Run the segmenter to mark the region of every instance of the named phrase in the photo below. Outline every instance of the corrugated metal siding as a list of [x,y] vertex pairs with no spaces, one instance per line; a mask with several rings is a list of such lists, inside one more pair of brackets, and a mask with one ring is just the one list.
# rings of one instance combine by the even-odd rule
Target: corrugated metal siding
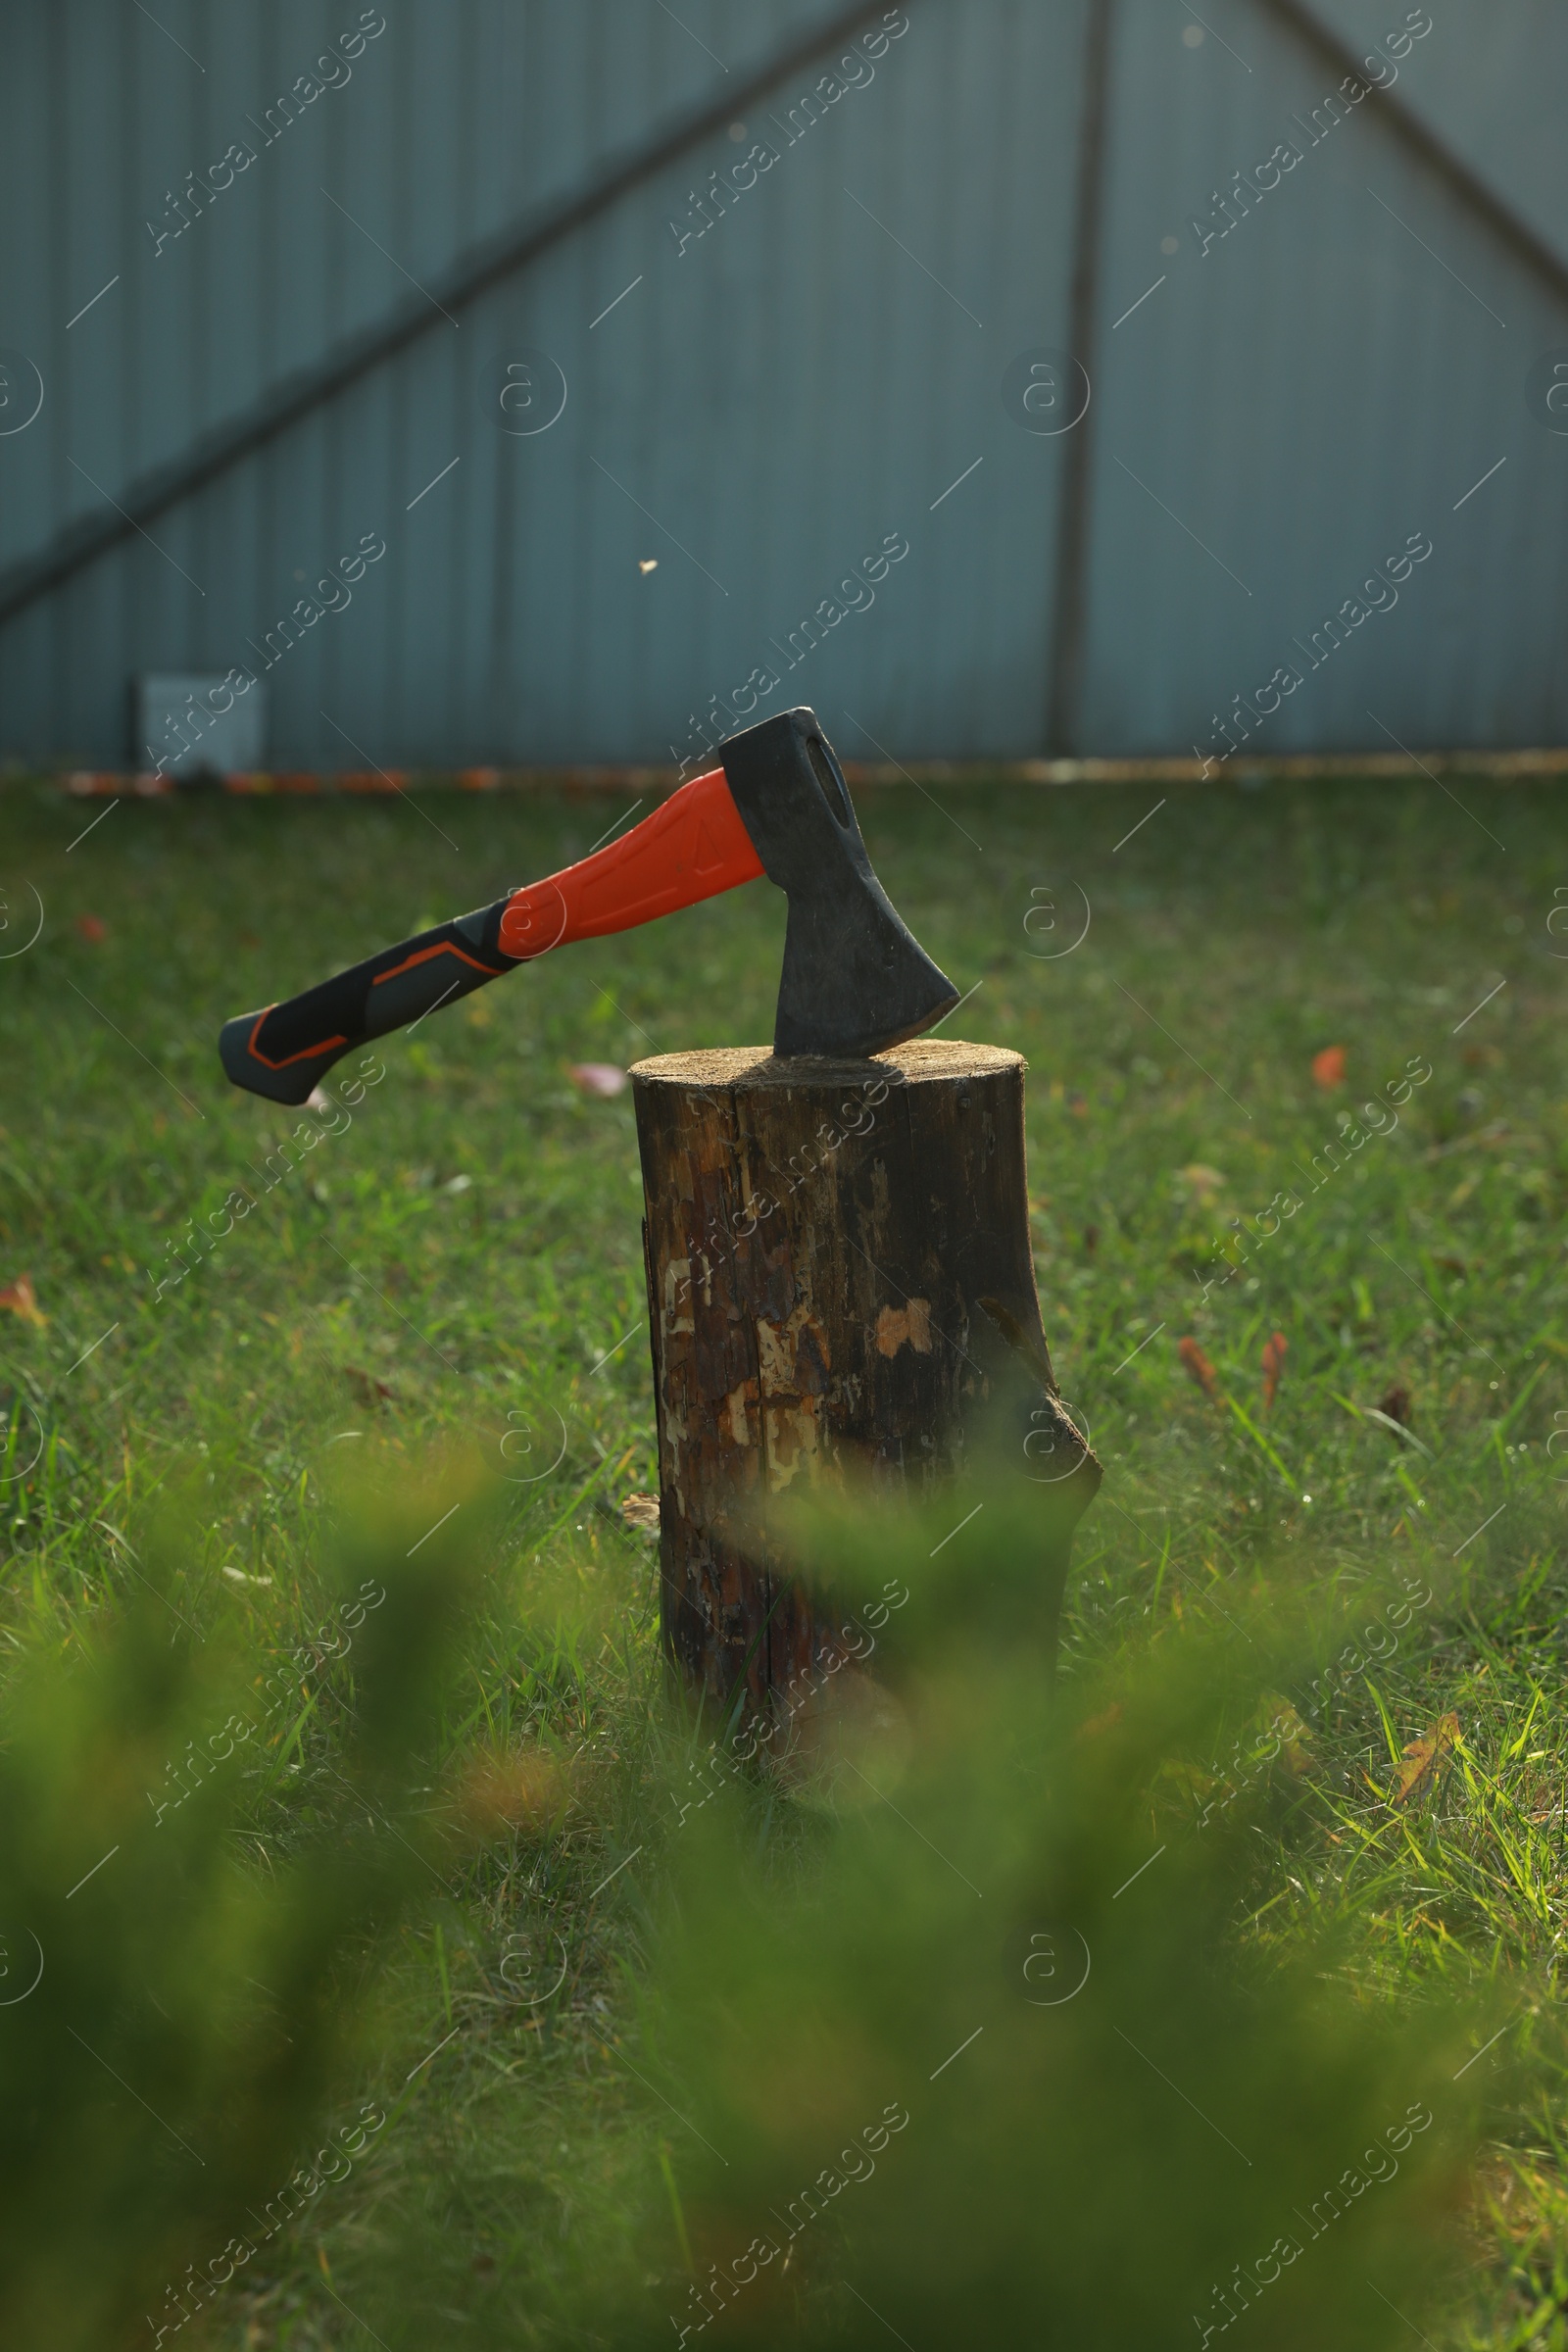
[[[1120,13],[1104,270],[1112,316],[1164,270],[1168,282],[1101,345],[1089,670],[1082,722],[1086,740],[1129,750],[1221,746],[1210,717],[1294,661],[1304,680],[1251,740],[1263,752],[1391,746],[1370,712],[1403,742],[1516,743],[1561,740],[1568,723],[1568,679],[1553,652],[1563,624],[1564,443],[1527,416],[1523,385],[1529,359],[1564,333],[1561,310],[1363,104],[1312,146],[1299,126],[1336,84],[1326,67],[1263,7],[1219,0],[1206,19],[1240,56],[1181,46],[1179,15],[1162,0],[1126,0]],[[1297,646],[1415,530],[1431,536],[1434,553],[1399,589],[1399,606],[1370,618],[1316,670]],[[1235,167],[1250,168],[1292,136],[1303,159],[1263,203],[1203,254],[1185,222]],[[1467,30],[1441,22],[1405,62],[1399,86],[1416,98],[1427,55]],[[1455,503],[1502,458],[1508,464],[1456,514]]]
[[[0,630],[0,755],[121,763],[130,674],[244,662],[326,565],[373,531],[388,553],[268,674],[274,766],[664,760],[763,662],[783,674],[766,704],[811,700],[848,756],[1022,756],[1045,748],[1064,481],[1087,466],[1086,626],[1067,749],[1143,754],[1220,744],[1213,718],[1294,660],[1304,682],[1253,735],[1263,752],[1439,742],[1519,744],[1568,737],[1561,638],[1567,447],[1526,413],[1528,364],[1568,332],[1562,302],[1364,102],[1240,227],[1200,258],[1187,220],[1235,167],[1255,165],[1335,80],[1269,0],[1208,0],[1197,48],[1173,0],[1113,0],[1091,413],[1077,435],[1038,439],[1004,414],[998,383],[1017,351],[1069,343],[1087,0],[917,0],[871,80],[790,146],[777,122],[828,61],[795,72],[751,114],[740,145],[719,128],[517,273],[171,511],[36,601]],[[459,256],[839,15],[809,0],[684,0],[679,21],[645,0],[395,0],[344,87],[325,93],[157,260],[143,222],[192,166],[212,163],[361,11],[283,0],[165,0],[158,26],[120,0],[0,0],[0,216],[9,221],[0,340],[32,356],[47,386],[38,421],[0,443],[0,571],[407,298],[443,280]],[[1546,0],[1512,0],[1505,18],[1439,19],[1401,67],[1397,93],[1557,249],[1568,253],[1560,152],[1512,137],[1498,88],[1540,112],[1565,38]],[[1294,649],[1413,530],[1434,542],[1398,601],[1315,669]],[[570,386],[559,423],[514,440],[493,421],[501,362],[522,344],[551,352]],[[680,256],[667,223],[715,165],[732,166],[761,132],[780,162]],[[889,533],[909,552],[795,669],[776,648]],[[1318,0],[1321,21],[1360,43],[1404,14]],[[1457,514],[1453,504],[1499,457],[1508,462]]]
[[[1402,92],[1418,90],[1421,113],[1466,162],[1525,217],[1543,239],[1568,260],[1568,143],[1563,136],[1564,99],[1568,89],[1568,10],[1502,1],[1482,11],[1439,9],[1436,35],[1422,43],[1415,73],[1398,85]],[[1401,5],[1385,8],[1380,0],[1314,0],[1316,14],[1354,49],[1376,40],[1405,14]]]

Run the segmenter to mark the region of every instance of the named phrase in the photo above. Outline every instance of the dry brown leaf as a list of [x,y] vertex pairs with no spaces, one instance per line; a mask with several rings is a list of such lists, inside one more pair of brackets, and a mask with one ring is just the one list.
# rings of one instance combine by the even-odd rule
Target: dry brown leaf
[[1398,1781],[1390,1800],[1392,1806],[1400,1807],[1422,1800],[1434,1792],[1441,1775],[1460,1738],[1460,1723],[1456,1712],[1450,1710],[1444,1714],[1430,1733],[1407,1743],[1403,1749]]
[[1121,1721],[1123,1714],[1122,1701],[1114,1701],[1107,1708],[1085,1720],[1078,1728],[1075,1736],[1077,1740],[1082,1740],[1101,1736],[1114,1729]]
[[601,1062],[585,1062],[568,1064],[567,1075],[580,1091],[592,1097],[612,1099],[624,1090],[628,1082],[626,1072],[618,1066]]
[[1218,1399],[1218,1375],[1212,1362],[1194,1337],[1184,1337],[1178,1343],[1178,1355],[1189,1374],[1210,1399]]
[[1280,1739],[1279,1758],[1286,1768],[1294,1777],[1299,1777],[1311,1763],[1312,1741],[1311,1730],[1289,1700],[1281,1698],[1275,1702],[1270,1718],[1271,1727]]
[[661,1509],[659,1495],[632,1492],[622,1498],[619,1506],[624,1523],[634,1531],[659,1534],[661,1526]]
[[23,1274],[11,1284],[0,1291],[0,1305],[40,1328],[46,1326],[47,1318],[38,1307],[29,1274]]
[[1265,1408],[1271,1408],[1275,1400],[1288,1348],[1287,1338],[1281,1333],[1276,1331],[1265,1344],[1262,1352],[1262,1390]]

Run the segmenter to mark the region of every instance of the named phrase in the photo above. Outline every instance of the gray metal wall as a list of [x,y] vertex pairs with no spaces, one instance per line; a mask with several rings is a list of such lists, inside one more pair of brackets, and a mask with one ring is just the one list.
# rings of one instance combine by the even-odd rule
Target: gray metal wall
[[[1341,77],[1313,24],[1364,53],[1406,16],[1390,0],[1207,0],[1200,25],[1174,0],[910,0],[904,29],[792,146],[780,124],[850,42],[804,48],[849,14],[818,1],[554,0],[384,0],[384,27],[270,145],[264,111],[362,18],[355,0],[0,0],[0,757],[118,766],[127,759],[126,684],[135,671],[262,666],[270,629],[367,533],[387,550],[267,671],[275,767],[667,760],[744,716],[732,695],[762,664],[778,675],[756,708],[812,701],[847,757],[1221,751],[1220,720],[1259,753],[1568,738],[1563,521],[1568,448],[1527,397],[1532,368],[1568,335],[1568,156],[1560,136],[1568,15],[1544,0],[1435,7],[1392,84],[1311,144],[1311,114]],[[999,391],[1008,362],[1036,345],[1074,349],[1094,387],[1083,421],[1055,438],[1021,429]],[[524,345],[551,355],[568,389],[559,420],[528,438],[501,429],[504,365]],[[682,251],[669,225],[714,168],[732,171],[760,135],[779,161]],[[1199,249],[1211,191],[1292,139],[1302,158],[1232,231]],[[1313,667],[1313,634],[1412,533],[1433,553]],[[257,158],[158,252],[145,221],[239,139]],[[330,391],[311,379],[390,323],[406,339]],[[790,669],[790,632],[825,599],[861,601]],[[861,592],[839,585],[891,535],[908,551]],[[1301,681],[1265,716],[1255,691],[1287,664]],[[483,290],[452,290],[475,253],[493,266]]]

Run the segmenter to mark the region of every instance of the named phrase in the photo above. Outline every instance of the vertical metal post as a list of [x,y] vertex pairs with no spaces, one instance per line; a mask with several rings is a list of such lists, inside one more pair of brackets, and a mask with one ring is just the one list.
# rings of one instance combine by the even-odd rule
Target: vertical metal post
[[[1047,753],[1059,757],[1077,752],[1089,541],[1094,400],[1065,442],[1057,524],[1054,593],[1045,732]],[[1070,350],[1093,381],[1101,256],[1109,65],[1114,0],[1087,0],[1070,310]]]

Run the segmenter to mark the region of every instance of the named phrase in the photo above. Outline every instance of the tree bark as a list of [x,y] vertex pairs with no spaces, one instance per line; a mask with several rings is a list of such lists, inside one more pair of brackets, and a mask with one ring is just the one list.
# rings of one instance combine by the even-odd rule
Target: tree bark
[[1028,1231],[1021,1056],[994,1048],[925,1039],[853,1064],[776,1059],[760,1049],[697,1052],[647,1058],[631,1069],[645,1192],[644,1238],[659,1437],[662,1636],[669,1657],[697,1691],[754,1717],[839,1663],[838,1629],[786,1575],[770,1531],[781,1497],[821,1480],[841,1487],[858,1468],[875,1485],[923,1495],[963,1468],[968,1438],[996,1387],[1026,1372],[1037,1399],[1034,1436],[1063,1467],[1040,1567],[1058,1603],[1074,1521],[1099,1485],[1100,1465],[1059,1406],[1036,1295]]

